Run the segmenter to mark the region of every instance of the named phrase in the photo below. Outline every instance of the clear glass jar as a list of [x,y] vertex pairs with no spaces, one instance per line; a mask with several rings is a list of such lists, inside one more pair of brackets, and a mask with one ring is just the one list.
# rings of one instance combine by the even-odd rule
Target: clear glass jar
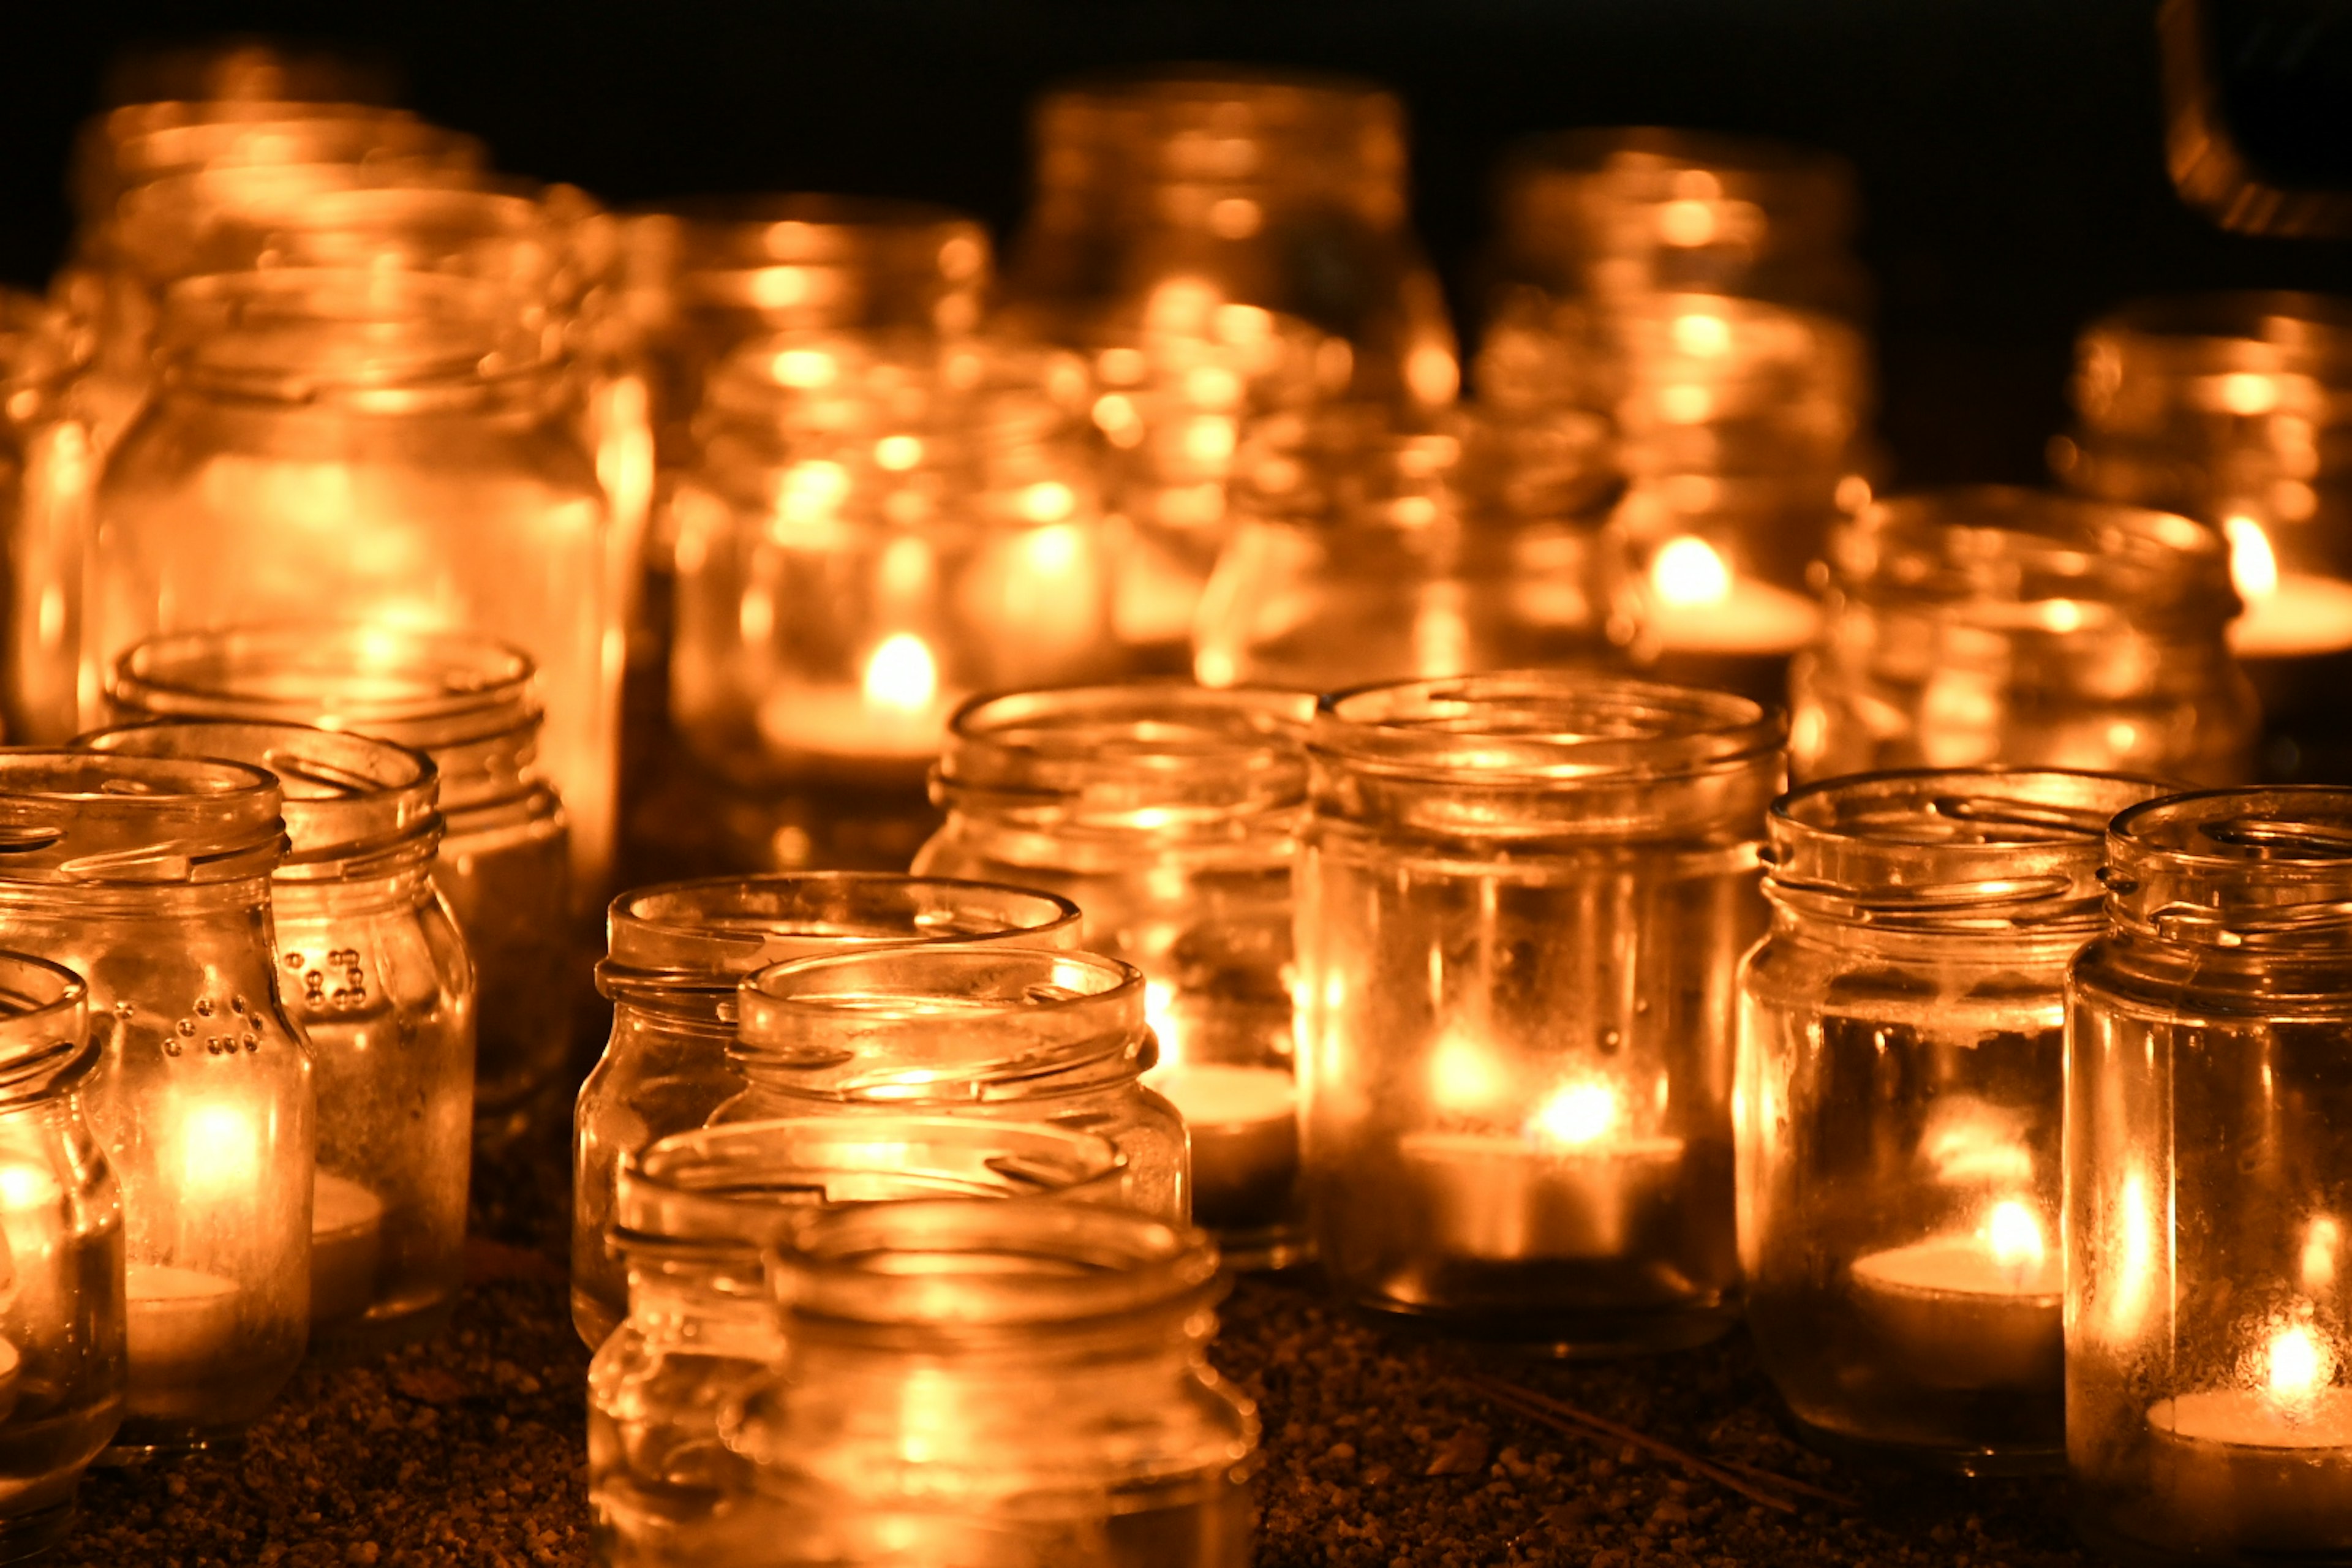
[[431,879],[441,832],[436,771],[425,756],[379,740],[289,724],[169,720],[95,733],[81,743],[108,754],[227,759],[267,770],[278,779],[289,851],[272,876],[271,926],[283,1006],[311,1046],[319,1122],[311,1219],[310,1346],[331,1354],[362,1353],[429,1336],[446,1321],[462,1281],[474,1075],[475,976],[457,926]]
[[1831,780],[1784,795],[1770,811],[1764,884],[1774,922],[1740,968],[1739,1088],[1735,1102],[1745,1309],[1760,1362],[1797,1420],[1820,1438],[1974,1473],[2055,1468],[2063,1458],[2061,1155],[2066,963],[2101,928],[2099,870],[2107,820],[2168,786],[2105,774],[1989,770],[1893,773]]
[[955,706],[975,690],[1062,683],[1116,673],[1120,654],[1109,633],[1110,547],[1082,419],[1084,375],[1072,356],[997,342],[960,343],[822,334],[772,338],[741,351],[709,389],[697,464],[674,492],[677,579],[670,695],[675,725],[698,762],[751,800],[734,863],[789,868],[809,864],[898,869],[934,826],[923,783]]
[[35,1556],[63,1539],[73,1520],[74,1496],[85,1468],[107,1447],[123,1415],[127,1384],[122,1198],[117,1182],[84,1114],[83,1094],[100,1052],[91,1037],[85,985],[68,970],[25,954],[0,952],[0,1560]]
[[2257,729],[2254,697],[2228,647],[2225,627],[2238,608],[2221,536],[2179,515],[2005,487],[1971,487],[1879,502],[1832,532],[1826,616],[1821,640],[1791,668],[1791,765],[1804,780],[1889,767],[2011,766],[2119,772],[2223,784],[2247,776]]
[[151,405],[109,456],[98,499],[83,638],[84,712],[101,718],[104,680],[123,651],[154,633],[316,616],[319,605],[371,628],[473,630],[508,640],[532,656],[547,712],[540,753],[569,811],[574,878],[584,898],[598,889],[612,845],[622,648],[607,510],[578,418],[575,375],[499,287],[457,275],[296,268],[187,279],[168,295],[164,383]]
[[819,1115],[867,1117],[910,1111],[1061,1124],[1102,1133],[1125,1157],[1125,1202],[1140,1212],[1180,1222],[1189,1215],[1192,1194],[1188,1142],[1180,1113],[1141,1078],[1157,1061],[1157,1046],[1145,1016],[1145,978],[1130,964],[1099,955],[1007,943],[877,948],[772,964],[741,982],[732,1058],[747,1086],[710,1114],[710,1124]]
[[1145,974],[1146,1015],[1158,1044],[1158,1063],[1145,1079],[1183,1113],[1192,1156],[1192,1218],[1214,1233],[1229,1265],[1276,1268],[1302,1257],[1291,992],[1291,868],[1305,802],[1304,731],[1314,700],[1300,693],[1148,683],[1028,692],[980,700],[958,713],[933,785],[948,821],[915,858],[918,873],[990,879],[1056,891],[1084,910],[1084,947],[1132,963]]
[[518,650],[474,634],[288,623],[167,635],[144,640],[118,660],[108,695],[117,718],[178,718],[302,724],[374,736],[427,754],[438,772],[444,828],[432,879],[460,930],[477,977],[474,1110],[478,1138],[491,1144],[517,1136],[558,1089],[571,1039],[571,1009],[550,1000],[569,994],[567,816],[554,790],[535,766],[541,716],[531,660]]
[[127,1259],[128,1405],[116,1447],[133,1451],[186,1447],[233,1435],[261,1415],[301,1360],[308,1329],[314,1127],[310,1048],[280,1007],[269,938],[269,879],[285,849],[279,793],[271,775],[241,763],[20,750],[0,753],[0,947],[43,956],[84,976],[103,1032],[100,1063],[86,1089],[87,1111],[121,1187]]
[[1780,720],[1742,697],[1596,675],[1511,672],[1374,687],[1325,697],[1309,734],[1313,813],[1297,877],[1302,1110],[1311,1230],[1326,1274],[1357,1303],[1473,1334],[1568,1354],[1681,1347],[1713,1338],[1734,1320],[1737,1271],[1730,1112],[1736,961],[1764,925],[1756,858],[1763,815],[1784,778]]
[[2239,1564],[2340,1561],[2352,1554],[2352,1325],[2346,1310],[2346,1234],[2352,1222],[2352,1086],[2342,1047],[2352,1016],[2352,790],[2305,786],[2190,794],[2140,805],[2115,819],[2107,837],[2108,931],[2077,957],[2070,974],[2066,1121],[2067,1449],[2081,1530],[2095,1545],[2142,1561]]
[[[858,1547],[900,1535],[921,1541],[973,1528],[1005,1531],[1053,1563],[1107,1563],[1121,1568],[1240,1568],[1250,1562],[1250,1490],[1259,1427],[1255,1410],[1207,1364],[1221,1284],[1214,1248],[1202,1234],[1112,1208],[1034,1200],[856,1205],[814,1216],[770,1266],[787,1347],[777,1376],[721,1423],[726,1444],[751,1464],[781,1539],[800,1538],[810,1561],[969,1563],[969,1547],[890,1557]],[[709,1559],[712,1568],[772,1561],[757,1552]]]
[[856,946],[999,940],[1047,947],[1077,945],[1080,912],[1066,899],[1021,888],[883,873],[803,873],[679,882],[637,889],[614,900],[609,916],[609,956],[598,966],[597,984],[614,1009],[610,1041],[579,1091],[574,1119],[572,1303],[575,1326],[591,1347],[604,1342],[625,1310],[625,1279],[603,1240],[612,1221],[615,1167],[621,1155],[667,1135],[698,1128],[746,1086],[731,1058],[740,982],[777,961]]
[[79,731],[78,678],[80,553],[98,477],[91,426],[75,384],[93,351],[94,335],[88,325],[28,295],[0,290],[0,527],[5,530],[5,657],[0,657],[0,711],[10,741],[61,742]]
[[670,1136],[620,1159],[611,1247],[628,1268],[630,1314],[598,1351],[589,1371],[589,1483],[593,1556],[606,1568],[709,1562],[743,1531],[749,1477],[719,1439],[720,1414],[761,1381],[785,1347],[762,1271],[761,1248],[789,1246],[794,1230],[820,1205],[929,1197],[1004,1197],[1047,1194],[1082,1201],[1115,1200],[1120,1188],[1119,1154],[1102,1137],[1042,1125],[909,1116],[864,1123],[836,1118],[748,1123]]

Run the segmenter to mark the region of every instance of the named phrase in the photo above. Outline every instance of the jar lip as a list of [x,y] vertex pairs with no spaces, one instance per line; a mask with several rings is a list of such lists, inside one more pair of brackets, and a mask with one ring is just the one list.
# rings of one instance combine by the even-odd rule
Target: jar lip
[[[1626,200],[1741,199],[1758,202],[1769,209],[1811,208],[1842,229],[1851,224],[1856,201],[1854,173],[1849,161],[1828,151],[1769,137],[1651,125],[1622,125],[1549,132],[1523,139],[1506,153],[1501,180],[1507,209],[1536,183],[1605,185]],[[1705,184],[1685,178],[1689,175],[1706,176]]]
[[1112,1206],[1031,1198],[997,1201],[927,1201],[854,1205],[820,1213],[801,1227],[793,1251],[770,1254],[770,1279],[777,1299],[794,1324],[944,1331],[1073,1324],[1151,1311],[1198,1300],[1216,1284],[1219,1255],[1206,1233]]
[[1393,92],[1371,79],[1340,72],[1209,61],[1180,61],[1099,69],[1052,83],[1037,99],[1032,115],[1041,130],[1058,118],[1108,107],[1138,106],[1208,115],[1244,132],[1250,117],[1370,116],[1375,122],[1402,123],[1402,104]]
[[486,388],[529,381],[560,362],[561,342],[530,319],[542,302],[497,280],[457,273],[342,266],[307,266],[205,274],[176,279],[165,288],[157,351],[168,376],[190,376],[254,395],[304,399],[326,392]]
[[79,975],[65,966],[22,952],[0,951],[0,1081],[17,1079],[26,1071],[51,1065],[83,1049],[89,1038],[88,987]]
[[1404,776],[1475,784],[1561,789],[1680,777],[1751,764],[1780,754],[1786,728],[1780,712],[1731,693],[1591,672],[1529,670],[1374,683],[1322,696],[1307,737],[1310,753]]
[[2352,354],[2352,300],[2311,291],[2245,289],[2152,296],[2133,300],[2092,322],[2077,344],[2086,358],[2103,346],[2126,355],[2160,354],[2184,369],[2221,361],[2235,362],[2261,355],[2261,364],[2285,369],[2300,355],[2336,364]]
[[2151,931],[2160,938],[2220,948],[2313,948],[2334,956],[2352,936],[2352,787],[2325,784],[2200,790],[2147,802],[2119,816],[2108,830],[2109,916],[2121,927]]
[[628,216],[631,251],[641,263],[664,272],[732,271],[777,264],[837,265],[868,260],[879,253],[911,261],[925,248],[942,282],[980,282],[989,269],[991,252],[986,228],[977,216],[946,205],[899,198],[824,193],[698,195],[636,209]]
[[155,884],[217,882],[265,876],[275,867],[285,847],[278,782],[263,770],[228,761],[128,756],[75,750],[0,747],[0,881]]
[[1001,883],[883,872],[830,871],[712,878],[658,884],[621,893],[608,907],[608,958],[599,966],[598,980],[609,996],[620,988],[708,990],[732,996],[742,976],[793,959],[834,953],[845,946],[995,942],[1046,944],[1076,939],[1082,917],[1078,906],[1057,894]]
[[[82,197],[92,216],[104,218],[104,205],[129,188],[192,168],[350,162],[420,170],[484,168],[489,162],[487,145],[478,137],[425,122],[409,111],[364,106],[250,105],[240,108],[297,110],[290,114],[196,118],[115,133],[101,127],[83,162]],[[349,110],[346,113],[319,113],[323,109]]]

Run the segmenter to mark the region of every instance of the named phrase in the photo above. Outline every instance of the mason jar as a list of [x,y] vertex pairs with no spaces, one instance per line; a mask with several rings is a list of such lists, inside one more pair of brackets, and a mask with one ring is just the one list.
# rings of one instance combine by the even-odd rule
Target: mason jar
[[120,655],[152,634],[331,615],[385,631],[468,630],[508,640],[532,657],[546,712],[540,757],[566,803],[576,888],[594,899],[612,848],[622,638],[612,524],[580,419],[577,371],[503,288],[470,277],[415,271],[291,268],[185,279],[166,295],[162,387],[108,458],[98,498],[83,630],[84,714],[103,718],[103,683]]
[[261,768],[278,777],[290,851],[271,876],[271,928],[283,1006],[311,1046],[319,1120],[311,1218],[310,1346],[314,1352],[352,1355],[428,1336],[446,1323],[462,1281],[472,1121],[475,977],[457,929],[431,877],[441,833],[436,771],[425,756],[378,740],[284,723],[164,721],[98,732],[80,743],[112,755],[227,759]]
[[1067,1125],[1102,1133],[1125,1159],[1124,1201],[1142,1213],[1181,1222],[1190,1214],[1191,1177],[1186,1131],[1177,1109],[1142,1079],[1158,1057],[1145,1013],[1144,976],[1125,962],[1094,954],[1000,942],[890,947],[812,957],[774,964],[742,981],[732,1058],[747,1086],[711,1113],[710,1125],[788,1117],[866,1117],[909,1111]]
[[1214,1232],[1229,1265],[1276,1268],[1302,1257],[1291,991],[1291,868],[1305,804],[1304,732],[1314,701],[1305,694],[1260,689],[1208,690],[1170,682],[1024,692],[979,700],[958,713],[933,784],[948,821],[915,858],[917,872],[997,879],[1060,892],[1084,910],[1085,948],[1133,963],[1145,975],[1145,1013],[1158,1044],[1158,1064],[1145,1079],[1182,1112],[1192,1156],[1193,1220]]
[[2141,805],[2115,819],[2106,837],[2107,930],[2077,957],[2070,973],[2066,1132],[2066,1434],[2079,1527],[2095,1545],[2143,1561],[2238,1564],[2337,1562],[2352,1556],[2352,1321],[2347,1312],[2347,1228],[2352,1228],[2352,1084],[2342,1061],[2352,998],[2352,789],[2298,786],[2195,793]]
[[[1007,1535],[1047,1563],[1151,1568],[1240,1568],[1250,1562],[1250,1494],[1258,1434],[1256,1413],[1207,1363],[1222,1284],[1214,1248],[1202,1233],[1117,1208],[1022,1198],[855,1205],[813,1216],[769,1265],[787,1347],[776,1375],[720,1422],[726,1445],[752,1467],[760,1506],[776,1521],[763,1551],[709,1559],[713,1568],[772,1562],[775,1540],[793,1540],[810,1562],[965,1563],[1004,1560],[975,1552],[970,1533]],[[925,1542],[896,1559],[872,1547],[892,1540]]]
[[720,1414],[761,1380],[785,1348],[762,1274],[761,1248],[790,1247],[795,1228],[821,1205],[926,1197],[1001,1197],[1048,1194],[1081,1201],[1118,1198],[1120,1156],[1096,1134],[1039,1125],[910,1116],[862,1123],[836,1118],[750,1123],[673,1135],[620,1159],[611,1247],[628,1268],[629,1315],[597,1352],[589,1370],[589,1486],[593,1557],[608,1567],[712,1562],[743,1529],[748,1476],[719,1440]]
[[123,1416],[127,1384],[122,1195],[84,1112],[84,1094],[100,1049],[92,1040],[84,984],[68,970],[21,953],[0,952],[0,1559],[13,1561],[42,1552],[64,1538],[73,1521],[75,1494],[85,1468],[107,1447]]
[[90,1121],[121,1185],[127,1262],[128,1401],[116,1447],[139,1453],[195,1446],[239,1433],[266,1409],[302,1359],[309,1321],[314,1129],[311,1050],[281,1008],[269,936],[269,880],[285,850],[279,792],[271,774],[236,763],[16,750],[0,753],[0,946],[62,963],[85,978],[103,1043],[85,1099]]
[[2230,583],[2227,549],[2218,532],[2175,514],[2007,487],[1969,487],[1877,502],[1831,533],[1825,619],[1819,640],[1790,669],[1791,766],[1803,780],[1890,767],[2003,766],[2123,772],[2219,784],[2246,777],[2258,729],[2253,694],[2230,651],[2226,627],[2241,604]]
[[1773,925],[1740,968],[1737,1128],[1741,1258],[1748,1322],[1763,1367],[1799,1423],[1822,1440],[1973,1473],[2056,1468],[2063,1456],[2062,1170],[2065,965],[2101,926],[2099,870],[2107,820],[2168,786],[2117,776],[2048,770],[1905,771],[1831,780],[1781,796],[1769,816],[1764,885]]
[[373,736],[425,753],[437,770],[444,827],[432,879],[460,931],[476,975],[475,1131],[486,1146],[510,1142],[556,1094],[571,1043],[570,990],[568,817],[555,790],[536,765],[541,713],[531,659],[515,648],[475,634],[326,624],[289,623],[164,635],[144,640],[118,660],[108,697],[118,719],[174,718],[299,724]]
[[598,966],[597,984],[614,1009],[609,1043],[579,1090],[574,1116],[572,1305],[575,1328],[591,1347],[603,1343],[625,1311],[625,1276],[604,1246],[613,1213],[614,1170],[621,1155],[668,1135],[698,1128],[746,1086],[732,1058],[740,982],[778,961],[854,946],[999,940],[1045,946],[1075,946],[1080,912],[1065,898],[1014,887],[881,873],[802,873],[676,882],[638,889],[614,900],[609,916],[609,956]]
[[1762,816],[1783,780],[1780,721],[1750,700],[1602,675],[1529,671],[1375,686],[1324,697],[1308,736],[1312,814],[1297,877],[1302,1111],[1310,1226],[1323,1268],[1357,1303],[1471,1334],[1569,1354],[1672,1348],[1712,1339],[1737,1314],[1731,1119],[1735,967],[1765,922],[1756,881]]

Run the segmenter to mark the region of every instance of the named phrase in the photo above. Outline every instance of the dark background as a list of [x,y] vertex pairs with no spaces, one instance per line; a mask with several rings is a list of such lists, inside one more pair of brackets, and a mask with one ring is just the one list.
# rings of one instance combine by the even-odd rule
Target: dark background
[[104,68],[125,46],[256,29],[375,49],[400,66],[412,103],[433,119],[485,136],[504,169],[580,184],[621,205],[698,190],[804,188],[918,195],[969,206],[1004,232],[1024,196],[1024,103],[1041,84],[1086,67],[1172,58],[1222,58],[1349,69],[1392,84],[1412,117],[1417,222],[1470,325],[1466,288],[1485,227],[1487,174],[1501,146],[1531,129],[1642,121],[1773,133],[1839,150],[1858,165],[1866,206],[1861,252],[1878,279],[1884,430],[1902,483],[2040,477],[2044,440],[2060,426],[2072,332],[2102,308],[2145,291],[2231,285],[2352,288],[2352,248],[2221,235],[2179,204],[2165,176],[2153,0],[774,0],[733,5],[425,0],[363,9],[278,4],[175,5],[18,0],[0,39],[0,278],[37,285],[54,264],[67,234],[62,177],[73,126],[96,105]]

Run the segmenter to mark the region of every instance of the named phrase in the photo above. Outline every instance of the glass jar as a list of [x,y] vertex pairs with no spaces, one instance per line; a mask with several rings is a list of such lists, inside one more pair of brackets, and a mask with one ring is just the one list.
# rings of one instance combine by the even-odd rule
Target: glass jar
[[474,1067],[475,977],[455,922],[431,879],[441,832],[436,771],[425,757],[384,742],[286,723],[167,721],[98,732],[80,743],[109,754],[226,759],[265,769],[278,777],[290,851],[271,877],[271,927],[283,1005],[311,1047],[319,1122],[311,1218],[310,1348],[348,1356],[426,1337],[446,1321],[463,1276]]
[[900,868],[935,826],[923,784],[953,709],[972,691],[1097,679],[1117,670],[1119,653],[1109,634],[1110,549],[1082,421],[1084,374],[1072,356],[996,342],[961,343],[822,334],[772,338],[741,351],[709,389],[697,464],[674,492],[677,579],[670,698],[677,730],[698,760],[745,802],[729,857],[738,866]]
[[926,1197],[1055,1195],[1083,1201],[1118,1198],[1120,1157],[1102,1137],[1040,1125],[908,1116],[854,1123],[838,1118],[750,1123],[670,1136],[620,1159],[611,1247],[628,1268],[630,1314],[598,1351],[589,1371],[590,1525],[594,1560],[610,1567],[712,1562],[743,1529],[748,1477],[719,1440],[720,1414],[758,1383],[785,1348],[762,1272],[761,1248],[789,1246],[794,1230],[820,1205]]
[[1292,1029],[1290,871],[1305,799],[1304,730],[1314,702],[1307,694],[1253,689],[1218,691],[1157,683],[1028,692],[980,700],[958,713],[933,785],[948,821],[915,858],[918,873],[991,879],[1058,891],[1084,910],[1084,947],[1132,963],[1145,975],[1146,1012],[1160,1054],[1146,1080],[1183,1113],[1192,1156],[1192,1217],[1215,1233],[1229,1265],[1277,1268],[1302,1256]]
[[1141,1079],[1157,1060],[1157,1047],[1145,1016],[1144,976],[1129,963],[1096,954],[1009,944],[955,943],[874,949],[801,959],[773,965],[741,982],[732,1058],[747,1087],[711,1113],[710,1125],[786,1117],[919,1112],[1061,1124],[1103,1134],[1126,1158],[1124,1200],[1139,1212],[1181,1222],[1191,1210],[1190,1159],[1185,1130],[1176,1108]]
[[2352,1012],[2352,790],[2305,786],[2185,795],[2140,805],[2115,819],[2107,836],[2107,931],[2078,956],[2070,973],[2066,1128],[2066,1443],[2081,1529],[2091,1542],[2141,1560],[2232,1563],[2341,1561],[2352,1552],[2352,1326],[2346,1310],[2346,1235],[2352,1223],[2352,1079],[2344,1072],[2343,1046]]
[[459,929],[476,976],[475,1124],[478,1140],[494,1145],[515,1138],[558,1090],[571,1039],[570,980],[567,921],[571,904],[566,812],[535,763],[541,715],[531,660],[518,650],[475,634],[291,623],[167,635],[143,640],[118,661],[108,698],[119,719],[184,718],[301,724],[373,736],[427,754],[437,769],[444,828],[432,879]]
[[1324,697],[1309,735],[1313,811],[1297,874],[1302,1117],[1311,1229],[1326,1274],[1356,1302],[1472,1334],[1570,1354],[1679,1347],[1712,1339],[1732,1321],[1737,1278],[1730,1111],[1736,961],[1764,925],[1756,854],[1764,810],[1783,782],[1780,721],[1753,701],[1725,694],[1596,675],[1512,672],[1388,685]]
[[1772,928],[1740,969],[1739,1085],[1736,1106],[1745,1308],[1760,1362],[1798,1421],[1819,1437],[1975,1473],[2056,1468],[2063,1455],[2061,1168],[2065,965],[2101,926],[2099,874],[2106,821],[2168,786],[2106,774],[1992,770],[1888,773],[1809,784],[1773,805],[1763,888],[1773,907]]
[[103,1043],[85,1103],[121,1188],[127,1259],[128,1405],[116,1447],[132,1452],[187,1447],[234,1435],[261,1414],[302,1359],[308,1328],[314,1130],[310,1048],[280,1008],[269,942],[269,879],[285,849],[278,789],[269,774],[241,763],[18,750],[0,753],[0,946],[59,962],[85,978]]
[[8,738],[16,742],[62,742],[79,731],[78,677],[80,554],[98,476],[91,426],[76,384],[92,352],[94,336],[88,325],[28,295],[0,290],[0,527],[5,530],[5,658],[0,658],[0,710]]
[[187,279],[168,295],[163,388],[109,458],[100,489],[81,651],[85,713],[102,716],[103,681],[122,652],[152,634],[315,616],[322,604],[351,622],[394,630],[469,629],[509,640],[532,656],[547,710],[540,755],[566,803],[576,887],[593,897],[611,852],[621,650],[606,507],[578,420],[574,374],[498,287],[459,275],[298,268]]
[[2005,766],[2124,772],[2220,784],[2246,776],[2257,728],[2253,695],[2227,647],[2226,626],[2238,608],[2221,536],[2178,515],[2004,487],[1971,487],[1879,502],[1832,532],[1826,618],[1821,639],[1790,670],[1791,764],[1805,780],[1888,767]]
[[[927,1540],[969,1529],[1004,1531],[1053,1563],[1108,1563],[1122,1568],[1240,1568],[1250,1562],[1250,1489],[1259,1429],[1255,1413],[1207,1363],[1222,1286],[1213,1247],[1202,1234],[1117,1209],[1035,1200],[856,1205],[814,1216],[770,1264],[787,1347],[777,1376],[721,1423],[726,1444],[751,1464],[780,1538],[835,1545],[833,1553],[802,1547],[811,1561],[967,1563],[970,1548],[889,1556],[856,1549],[874,1538]],[[711,1560],[713,1568],[772,1561],[756,1553]]]
[[1077,944],[1080,913],[1066,899],[1020,888],[880,873],[804,873],[671,883],[635,890],[614,900],[609,916],[609,955],[597,968],[597,984],[613,1005],[612,1032],[605,1051],[579,1090],[574,1120],[572,1299],[574,1325],[591,1347],[604,1342],[625,1310],[625,1277],[604,1248],[618,1157],[662,1137],[700,1127],[745,1085],[730,1057],[737,1020],[737,986],[745,977],[781,960],[852,946],[1003,940],[1045,947]]
[[100,1051],[91,1037],[85,985],[70,971],[24,954],[0,952],[0,1559],[14,1561],[39,1553],[64,1538],[73,1520],[75,1493],[85,1468],[104,1449],[122,1419],[127,1383],[122,1199],[116,1180],[84,1115],[83,1096]]

